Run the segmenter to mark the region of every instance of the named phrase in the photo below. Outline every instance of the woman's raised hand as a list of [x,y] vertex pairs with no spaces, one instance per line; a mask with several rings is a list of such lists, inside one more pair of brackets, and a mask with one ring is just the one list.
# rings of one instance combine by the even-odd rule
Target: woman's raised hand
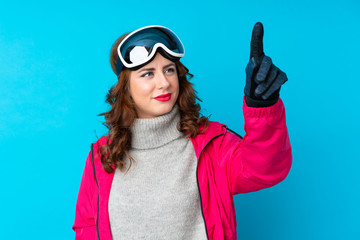
[[273,64],[271,58],[265,55],[263,49],[263,39],[264,31],[262,23],[259,22],[255,24],[252,33],[250,55],[250,60],[246,67],[246,83],[244,91],[246,97],[246,101],[249,106],[254,107],[264,107],[272,105],[278,100],[279,96],[279,92],[282,84],[286,82],[288,79],[285,73],[283,72]]

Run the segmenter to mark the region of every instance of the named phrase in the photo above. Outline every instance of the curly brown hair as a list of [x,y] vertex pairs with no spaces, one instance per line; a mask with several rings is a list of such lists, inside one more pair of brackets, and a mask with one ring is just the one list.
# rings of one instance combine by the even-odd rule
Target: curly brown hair
[[[130,128],[137,116],[134,104],[129,92],[129,87],[130,69],[123,68],[118,77],[118,82],[109,90],[105,101],[110,104],[111,108],[109,111],[99,114],[99,116],[105,116],[105,121],[104,125],[110,130],[105,144],[100,148],[101,160],[104,170],[109,173],[114,171],[113,167],[114,165],[123,170],[125,166],[124,155],[130,159],[130,165],[127,171],[129,170],[134,160],[129,153],[131,146],[131,133]],[[195,137],[199,132],[200,126],[204,126],[203,131],[209,123],[208,117],[200,116],[200,106],[195,100],[201,101],[197,96],[192,83],[189,81],[193,76],[185,66],[179,61],[175,62],[177,70],[179,82],[179,96],[176,103],[178,103],[180,115],[180,127],[179,131],[183,132],[187,137]],[[118,57],[117,48],[120,43],[128,34],[125,34],[116,40],[112,47],[110,57],[110,63],[113,71],[116,75],[116,65]]]

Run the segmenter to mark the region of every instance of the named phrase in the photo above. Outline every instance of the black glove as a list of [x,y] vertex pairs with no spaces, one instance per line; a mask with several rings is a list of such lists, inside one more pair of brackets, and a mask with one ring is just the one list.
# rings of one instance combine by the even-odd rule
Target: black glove
[[276,103],[279,98],[279,92],[282,84],[288,80],[286,74],[283,72],[273,64],[271,58],[265,55],[263,51],[263,36],[264,32],[262,23],[259,22],[255,24],[252,32],[251,45],[250,60],[246,67],[246,83],[244,91],[246,98],[246,102],[248,106],[253,107],[265,107],[270,106]]

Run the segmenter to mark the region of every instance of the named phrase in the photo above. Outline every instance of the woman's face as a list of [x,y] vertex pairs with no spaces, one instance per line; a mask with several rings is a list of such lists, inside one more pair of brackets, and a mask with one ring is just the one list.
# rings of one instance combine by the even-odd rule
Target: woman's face
[[157,53],[154,59],[149,63],[143,67],[135,71],[130,71],[130,88],[130,95],[135,103],[135,107],[139,118],[153,118],[170,112],[175,104],[179,94],[179,85],[178,76],[175,63],[163,57],[161,54]]

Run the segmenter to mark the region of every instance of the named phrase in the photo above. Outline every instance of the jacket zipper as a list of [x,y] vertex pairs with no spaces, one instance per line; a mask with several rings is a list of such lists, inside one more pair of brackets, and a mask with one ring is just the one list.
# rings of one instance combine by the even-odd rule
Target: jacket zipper
[[100,196],[99,185],[96,177],[96,173],[94,161],[93,146],[93,144],[91,144],[91,154],[93,167],[94,173],[95,182],[96,182],[98,188],[97,205],[97,212],[96,227],[98,240],[100,240],[99,231],[99,194]]
[[198,167],[201,155],[203,151],[212,140],[220,136],[225,134],[226,133],[222,133],[220,134],[215,136],[208,141],[201,151],[199,155],[196,171],[196,175],[198,190],[199,190],[200,202],[201,211],[205,226],[205,230],[207,238],[208,239],[209,239],[208,232],[207,233],[207,228],[205,219],[202,205],[202,201],[200,189],[199,185],[198,174]]

